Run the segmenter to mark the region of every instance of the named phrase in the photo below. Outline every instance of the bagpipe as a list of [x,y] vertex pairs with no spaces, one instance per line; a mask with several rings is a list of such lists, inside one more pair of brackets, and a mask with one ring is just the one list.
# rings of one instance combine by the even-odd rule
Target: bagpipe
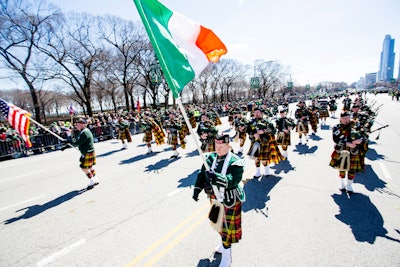
[[388,127],[389,125],[388,124],[383,126],[382,126],[370,132],[370,134],[374,132],[379,131],[379,132],[376,138],[375,139],[375,140],[379,140],[380,136],[380,130],[381,130]]

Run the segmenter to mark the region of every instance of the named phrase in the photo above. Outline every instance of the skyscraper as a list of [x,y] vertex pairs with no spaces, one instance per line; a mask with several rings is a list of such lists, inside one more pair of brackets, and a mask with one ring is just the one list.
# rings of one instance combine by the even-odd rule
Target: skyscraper
[[378,81],[382,81],[387,82],[391,81],[392,78],[393,80],[394,66],[394,62],[395,58],[394,47],[395,39],[391,39],[391,35],[386,35],[384,40],[383,43],[383,48],[381,53],[380,68],[378,74]]

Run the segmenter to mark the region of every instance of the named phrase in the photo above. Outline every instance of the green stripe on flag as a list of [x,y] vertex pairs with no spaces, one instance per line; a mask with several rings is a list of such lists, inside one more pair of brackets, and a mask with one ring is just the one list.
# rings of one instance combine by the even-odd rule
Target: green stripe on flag
[[141,17],[146,30],[148,34],[169,86],[173,94],[174,98],[178,98],[185,85],[195,77],[195,73],[191,67],[185,54],[177,46],[168,29],[168,23],[173,13],[173,12],[157,1],[153,0],[133,0]]

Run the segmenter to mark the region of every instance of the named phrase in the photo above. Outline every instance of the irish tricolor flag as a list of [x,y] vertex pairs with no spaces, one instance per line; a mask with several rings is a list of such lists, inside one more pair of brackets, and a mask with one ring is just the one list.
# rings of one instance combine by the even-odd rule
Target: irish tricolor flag
[[156,0],[133,0],[137,8],[147,32],[170,88],[171,88],[174,98],[178,98],[185,85],[195,77],[207,66],[209,62],[217,62],[221,56],[227,53],[226,47],[216,35],[212,31],[176,12],[172,11]]

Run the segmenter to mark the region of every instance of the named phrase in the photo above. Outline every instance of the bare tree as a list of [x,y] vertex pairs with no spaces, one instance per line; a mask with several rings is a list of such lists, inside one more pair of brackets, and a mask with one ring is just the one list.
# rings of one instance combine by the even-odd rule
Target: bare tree
[[20,0],[0,0],[1,9],[0,18],[0,55],[2,59],[1,63],[9,70],[15,73],[26,85],[29,89],[30,93],[36,120],[41,122],[40,104],[38,99],[36,83],[43,79],[45,60],[38,52],[35,48],[44,35],[48,31],[53,19],[59,15],[59,11],[53,6],[41,0],[28,1]]
[[113,67],[115,79],[122,85],[127,110],[130,110],[130,107],[134,108],[134,103],[132,91],[132,84],[138,80],[139,76],[136,64],[139,60],[140,54],[143,50],[149,50],[150,46],[143,27],[140,23],[134,23],[130,21],[126,21],[120,18],[111,16],[108,16],[99,22],[101,23],[100,29],[101,37],[114,49],[113,53],[118,59],[118,64]]
[[85,14],[80,14],[70,13],[66,19],[59,21],[60,28],[56,28],[48,35],[48,39],[46,43],[40,43],[39,50],[46,54],[58,64],[58,69],[53,69],[53,73],[54,77],[60,79],[72,88],[76,96],[75,100],[80,104],[83,109],[89,116],[93,116],[92,101],[92,84],[94,74],[99,71],[100,67],[104,63],[105,55],[104,49],[97,35],[98,30],[96,22],[98,18]]

